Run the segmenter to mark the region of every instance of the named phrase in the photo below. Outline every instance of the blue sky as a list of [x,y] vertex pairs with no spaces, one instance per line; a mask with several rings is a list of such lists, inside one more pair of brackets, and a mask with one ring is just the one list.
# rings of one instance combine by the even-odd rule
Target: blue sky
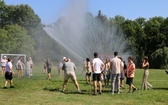
[[[133,20],[139,17],[150,18],[156,16],[161,16],[165,18],[168,17],[168,0],[86,0],[87,4],[88,11],[92,13],[93,15],[97,15],[99,9],[100,10],[101,10],[103,14],[107,16],[108,17],[113,17],[117,15],[119,15],[123,16],[127,19],[129,19]],[[27,4],[30,6],[41,19],[43,24],[49,24],[55,22],[58,17],[58,16],[63,9],[66,8],[67,4],[70,2],[72,2],[72,0],[5,0],[5,3],[8,5]]]

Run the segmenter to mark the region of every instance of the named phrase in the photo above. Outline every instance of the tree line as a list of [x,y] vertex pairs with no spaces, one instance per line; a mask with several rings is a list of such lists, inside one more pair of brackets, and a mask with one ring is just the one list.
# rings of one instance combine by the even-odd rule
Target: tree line
[[[60,45],[47,35],[47,34],[43,29],[44,25],[41,22],[41,20],[31,7],[23,4],[19,5],[6,5],[4,1],[1,1],[0,4],[0,53],[23,53],[29,56],[34,56],[38,60],[42,59],[43,56],[53,58],[50,57],[56,53],[61,53],[61,49],[64,49]],[[119,31],[122,30],[123,34],[122,35],[128,43],[129,45],[127,49],[128,50],[132,51],[137,65],[140,67],[141,60],[145,56],[149,57],[150,65],[151,68],[168,68],[168,18],[164,18],[160,16],[152,17],[148,19],[141,17],[136,18],[138,19],[133,20],[125,19],[125,17],[118,15],[114,17],[108,18],[98,10],[98,14],[95,16],[92,15],[92,13],[86,13],[94,18],[99,19],[102,24],[108,27],[116,26]],[[47,49],[54,49],[58,52],[51,51]]]

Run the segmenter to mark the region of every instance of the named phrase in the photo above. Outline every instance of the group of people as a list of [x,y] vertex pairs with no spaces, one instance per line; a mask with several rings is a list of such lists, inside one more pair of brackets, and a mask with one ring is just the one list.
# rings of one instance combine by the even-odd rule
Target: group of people
[[[135,74],[135,65],[132,56],[128,57],[128,64],[126,65],[124,61],[123,61],[121,57],[118,57],[118,52],[114,52],[114,57],[111,59],[107,58],[105,62],[104,62],[99,58],[98,53],[94,52],[94,59],[92,59],[92,61],[88,58],[86,58],[86,63],[85,61],[84,67],[86,70],[86,83],[89,84],[93,81],[93,85],[94,89],[93,95],[97,95],[97,90],[99,90],[98,94],[102,94],[102,80],[104,80],[104,86],[109,86],[110,79],[111,77],[111,94],[116,94],[114,93],[120,94],[121,90],[119,89],[123,88],[124,84],[124,79],[126,76],[126,82],[129,86],[129,93],[132,93],[138,89],[133,85],[133,81]],[[64,57],[62,62],[58,62],[58,72],[61,77],[62,72],[61,70],[65,71],[64,72],[64,81],[62,87],[62,92],[64,92],[66,88],[67,83],[70,77],[74,83],[76,87],[78,92],[81,92],[77,79],[75,72],[76,68],[75,64],[74,64],[70,58]],[[13,82],[12,75],[14,72],[13,70],[12,59],[5,56],[4,56],[2,60],[1,59],[2,71],[2,75],[5,74],[5,83],[4,88],[7,88],[8,79],[10,82],[10,88],[13,88]],[[30,56],[24,64],[21,58],[17,61],[16,66],[16,68],[18,72],[18,79],[19,77],[20,79],[23,74],[23,69],[27,70],[26,71],[26,76],[31,76],[32,70],[32,66],[33,62]],[[142,67],[144,68],[144,72],[142,80],[142,89],[145,90],[152,88],[152,85],[147,82],[148,77],[149,73],[149,69],[148,71],[149,65],[148,59],[146,56],[143,60]],[[48,72],[46,80],[47,79],[51,79],[51,75],[50,75],[53,65],[50,61],[49,59],[48,59],[43,62],[44,64],[44,73]]]
[[[119,89],[123,88],[124,84],[124,79],[126,76],[126,84],[129,85],[129,91],[127,92],[132,93],[134,92],[138,89],[133,85],[133,81],[135,74],[135,65],[131,56],[129,57],[128,58],[128,64],[126,65],[125,61],[123,61],[121,57],[118,57],[118,52],[114,52],[114,56],[111,60],[107,58],[105,62],[104,62],[99,58],[98,57],[98,53],[95,52],[94,54],[94,58],[91,63],[90,58],[86,58],[86,62],[84,62],[84,68],[86,71],[86,82],[87,84],[91,83],[91,74],[93,74],[92,77],[94,89],[94,91],[93,95],[96,95],[97,93],[97,86],[100,86],[99,87],[99,94],[103,93],[102,92],[102,80],[104,80],[104,86],[109,86],[109,82],[111,77],[111,93],[114,94],[115,92],[119,94],[120,94],[121,90]],[[142,84],[141,88],[144,90],[146,90],[152,88],[152,85],[147,82],[148,77],[149,73],[149,69],[148,71],[149,65],[148,59],[146,56],[143,60],[142,67],[144,68],[144,72],[142,80]],[[97,84],[98,82],[98,85]]]
[[21,78],[23,75],[24,69],[25,71],[26,76],[30,78],[30,76],[34,75],[33,74],[32,71],[33,65],[33,61],[31,57],[28,57],[25,63],[24,62],[22,58],[20,57],[17,62],[16,65],[17,74],[18,78]]
[[[5,80],[4,89],[8,88],[7,87],[8,81],[9,79],[10,84],[10,88],[14,88],[13,83],[13,76],[14,72],[13,68],[12,59],[10,58],[8,58],[5,56],[4,55],[1,61],[2,75],[3,77],[5,74]],[[18,78],[22,78],[20,77],[23,76],[23,71],[25,68],[26,77],[27,75],[30,79],[30,77],[32,74],[32,68],[33,62],[30,56],[29,59],[28,57],[25,63],[23,63],[22,58],[19,58],[16,64],[16,65],[17,74]]]

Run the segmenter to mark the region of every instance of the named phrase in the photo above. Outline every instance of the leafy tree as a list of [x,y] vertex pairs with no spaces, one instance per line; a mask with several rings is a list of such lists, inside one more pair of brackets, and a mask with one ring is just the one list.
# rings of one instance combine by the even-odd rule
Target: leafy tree
[[4,38],[2,42],[2,53],[24,53],[28,55],[33,55],[35,54],[34,45],[35,43],[33,39],[28,35],[27,36],[27,31],[22,27],[18,25],[7,25],[5,28],[4,34],[5,33],[4,35],[3,33]]
[[160,28],[161,30],[161,25],[163,24],[164,20],[164,18],[160,17],[153,17],[155,18],[151,18],[145,23],[144,30],[144,31],[146,35],[145,39],[146,43],[147,50],[146,54],[150,55],[151,54],[158,49],[161,48],[165,47],[166,39],[165,35],[161,33]]
[[164,69],[168,68],[168,47],[164,47],[162,50],[161,48],[152,53],[150,57],[150,64],[151,68],[153,68],[160,69],[160,68]]

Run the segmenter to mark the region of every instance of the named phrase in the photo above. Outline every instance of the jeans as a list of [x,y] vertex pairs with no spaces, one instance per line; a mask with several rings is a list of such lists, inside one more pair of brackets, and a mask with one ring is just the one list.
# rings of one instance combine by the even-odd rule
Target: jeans
[[113,94],[115,90],[115,86],[117,88],[117,92],[120,92],[120,74],[112,74],[111,77],[111,91]]

